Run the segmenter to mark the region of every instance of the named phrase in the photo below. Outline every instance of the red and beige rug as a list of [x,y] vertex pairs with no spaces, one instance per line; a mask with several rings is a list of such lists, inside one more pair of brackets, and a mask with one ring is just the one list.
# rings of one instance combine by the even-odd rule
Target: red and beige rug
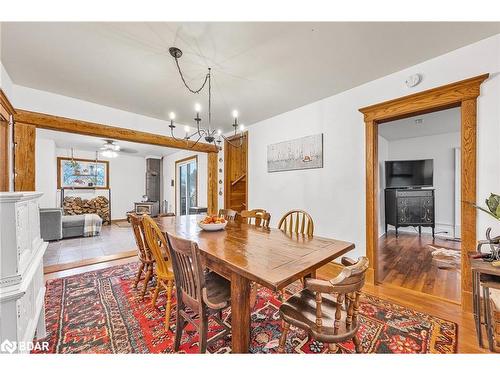
[[[175,325],[175,307],[172,313],[169,332],[164,329],[164,307],[153,308],[149,297],[142,301],[137,290],[131,287],[136,269],[136,263],[132,263],[49,281],[47,285],[46,302],[46,315],[48,335],[43,341],[49,341],[49,353],[172,353]],[[365,294],[360,305],[360,317],[361,327],[358,333],[365,353],[455,353],[457,348],[457,324],[444,320]],[[261,288],[258,293],[257,302],[252,312],[251,323],[251,353],[276,353],[281,330],[281,322],[278,310],[281,303],[269,289]],[[292,328],[288,336],[286,351],[290,353],[323,353],[328,348],[320,342],[308,339],[304,331]],[[193,326],[185,328],[179,352],[186,353],[198,353],[198,336]],[[231,351],[230,336],[209,346],[208,351],[212,353],[226,353]],[[340,345],[342,353],[352,353],[354,349],[350,341]],[[220,329],[215,322],[210,321],[209,337]],[[229,308],[223,318],[230,323]],[[164,304],[164,295],[158,301],[158,305]]]

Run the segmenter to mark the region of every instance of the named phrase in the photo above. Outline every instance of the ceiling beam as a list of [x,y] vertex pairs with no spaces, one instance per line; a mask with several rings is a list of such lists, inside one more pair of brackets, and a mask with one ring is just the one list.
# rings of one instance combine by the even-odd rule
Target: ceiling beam
[[218,152],[216,146],[205,143],[197,143],[190,141],[180,140],[167,136],[135,130],[85,121],[73,119],[20,109],[16,109],[14,116],[15,122],[35,125],[38,128],[72,133],[84,135],[138,143],[155,145],[172,148],[211,153]]

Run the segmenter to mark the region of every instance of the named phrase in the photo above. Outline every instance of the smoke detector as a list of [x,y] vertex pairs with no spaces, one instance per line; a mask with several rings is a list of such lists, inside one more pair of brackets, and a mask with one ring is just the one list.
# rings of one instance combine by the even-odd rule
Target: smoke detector
[[421,81],[422,79],[422,75],[420,74],[416,74],[409,76],[405,81],[406,86],[409,88],[417,86]]

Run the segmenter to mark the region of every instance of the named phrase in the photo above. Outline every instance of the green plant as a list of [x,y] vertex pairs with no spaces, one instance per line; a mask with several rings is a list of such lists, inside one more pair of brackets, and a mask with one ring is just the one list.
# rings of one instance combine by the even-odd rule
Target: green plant
[[474,203],[474,205],[477,209],[486,213],[498,220],[500,221],[500,195],[495,194],[491,193],[489,197],[485,201],[487,208],[488,209],[475,205]]

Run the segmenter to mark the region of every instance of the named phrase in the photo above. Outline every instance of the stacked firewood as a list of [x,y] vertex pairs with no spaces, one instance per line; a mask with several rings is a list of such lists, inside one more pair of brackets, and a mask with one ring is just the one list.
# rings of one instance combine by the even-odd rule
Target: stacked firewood
[[100,196],[90,199],[83,199],[79,197],[73,197],[69,196],[64,198],[63,206],[64,214],[67,215],[76,215],[94,213],[98,215],[103,219],[103,223],[110,222],[110,216],[109,201],[105,196]]

